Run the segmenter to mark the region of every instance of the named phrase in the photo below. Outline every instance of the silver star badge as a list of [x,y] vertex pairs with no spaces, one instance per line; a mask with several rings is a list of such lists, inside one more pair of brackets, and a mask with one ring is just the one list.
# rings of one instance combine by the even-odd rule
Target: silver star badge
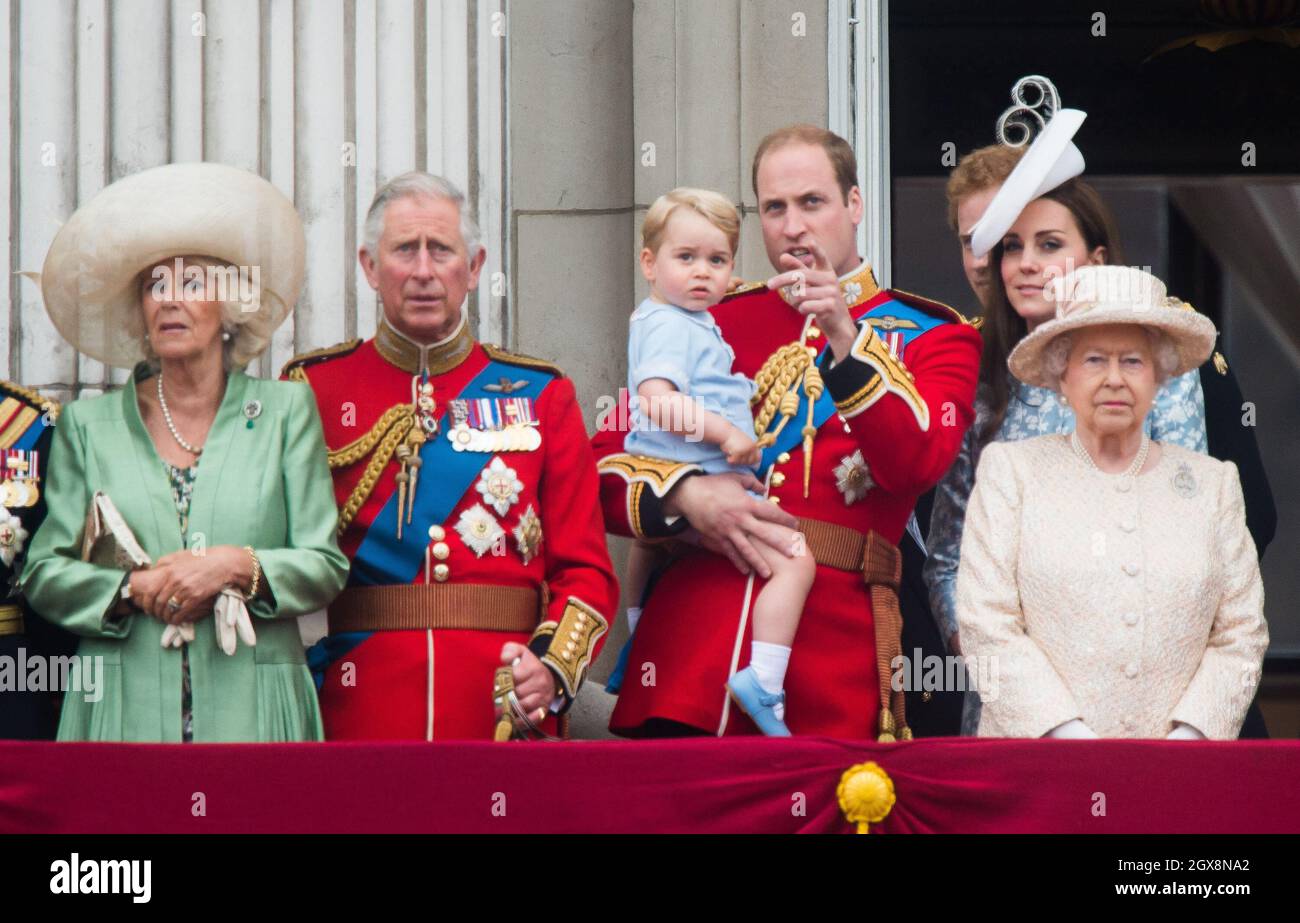
[[513,530],[513,534],[516,539],[519,552],[526,566],[536,555],[542,541],[542,528],[540,520],[534,510],[533,506],[529,504],[521,516],[517,526]]
[[847,506],[862,499],[874,485],[867,466],[860,450],[855,450],[854,454],[842,457],[842,463],[833,469],[837,481],[836,486],[844,497]]
[[476,556],[480,558],[491,549],[504,537],[505,533],[494,517],[479,503],[461,512],[455,527],[466,546],[475,552]]
[[15,557],[23,551],[24,545],[28,537],[28,533],[24,528],[19,517],[15,516],[7,509],[0,507],[0,559],[6,567],[12,567]]
[[519,494],[524,488],[523,482],[518,478],[515,470],[509,467],[498,457],[494,457],[491,462],[482,472],[476,488],[485,502],[495,510],[499,516],[504,516],[512,505],[519,501]]

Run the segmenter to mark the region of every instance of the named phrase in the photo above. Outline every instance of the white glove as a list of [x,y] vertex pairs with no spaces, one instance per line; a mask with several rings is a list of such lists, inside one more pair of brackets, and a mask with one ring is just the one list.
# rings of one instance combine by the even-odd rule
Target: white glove
[[1167,734],[1166,739],[1173,740],[1207,740],[1207,737],[1194,727],[1182,722],[1176,722],[1173,729]]
[[193,623],[184,623],[177,625],[167,624],[161,636],[161,647],[166,648],[180,648],[183,643],[192,643],[195,637]]
[[1054,728],[1043,736],[1056,739],[1100,739],[1098,735],[1080,719],[1076,718]]
[[228,655],[233,655],[236,649],[236,636],[248,646],[256,646],[256,637],[243,596],[235,590],[226,587],[218,596],[214,608],[214,621],[218,645]]

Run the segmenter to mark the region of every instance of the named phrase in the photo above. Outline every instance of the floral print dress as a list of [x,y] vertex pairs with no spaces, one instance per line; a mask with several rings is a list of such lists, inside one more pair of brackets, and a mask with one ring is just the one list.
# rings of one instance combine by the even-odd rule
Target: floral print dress
[[[168,479],[178,516],[181,533],[184,543],[188,546],[188,518],[198,464],[197,462],[188,468],[179,468],[164,462],[164,468]],[[193,703],[188,651],[188,644],[181,644],[182,662],[182,742],[188,743],[193,741]]]

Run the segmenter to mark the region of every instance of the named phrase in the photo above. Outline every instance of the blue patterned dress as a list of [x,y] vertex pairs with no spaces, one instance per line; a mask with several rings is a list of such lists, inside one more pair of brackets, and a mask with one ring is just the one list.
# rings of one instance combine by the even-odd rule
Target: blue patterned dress
[[[931,523],[926,546],[927,558],[923,574],[928,589],[931,608],[944,643],[957,632],[956,584],[965,513],[982,450],[976,436],[991,415],[988,392],[982,384],[976,398],[976,417],[951,468],[936,487]],[[1145,425],[1147,434],[1156,442],[1174,444],[1201,453],[1207,453],[1204,401],[1198,369],[1168,381],[1159,389]],[[1009,376],[1010,394],[1006,414],[994,440],[999,441],[1018,441],[1044,435],[1069,434],[1076,428],[1074,412],[1050,389],[1025,384]],[[968,688],[963,707],[962,735],[974,735],[979,724],[979,696]]]

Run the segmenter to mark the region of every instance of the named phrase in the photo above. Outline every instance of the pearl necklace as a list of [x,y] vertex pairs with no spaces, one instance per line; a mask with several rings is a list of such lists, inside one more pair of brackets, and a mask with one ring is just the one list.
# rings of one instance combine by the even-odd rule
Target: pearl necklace
[[203,447],[196,447],[184,439],[179,433],[175,425],[166,402],[163,389],[163,377],[160,370],[157,382],[157,394],[165,423],[174,439],[184,450],[197,457],[202,453]]
[[[1151,440],[1144,431],[1141,438],[1140,447],[1133,461],[1120,477],[1132,477],[1141,471],[1146,461],[1150,450]],[[1099,468],[1090,454],[1083,445],[1076,432],[1072,433],[1070,439],[1073,450],[1090,467],[1099,473],[1108,474]]]

